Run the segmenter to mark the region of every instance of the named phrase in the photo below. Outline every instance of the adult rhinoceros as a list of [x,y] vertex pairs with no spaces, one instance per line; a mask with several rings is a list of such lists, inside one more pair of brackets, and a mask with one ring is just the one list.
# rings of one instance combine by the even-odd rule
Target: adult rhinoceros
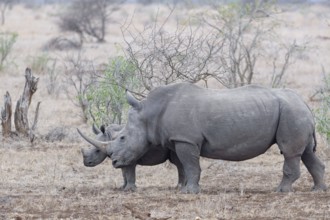
[[[163,163],[168,159],[172,163],[176,165],[178,172],[178,183],[177,187],[180,187],[185,184],[185,178],[183,168],[175,153],[166,148],[155,147],[151,147],[141,158],[131,165],[127,166],[121,168],[124,181],[124,185],[120,188],[126,191],[136,191],[136,165],[140,165],[147,166],[157,165]],[[108,155],[105,149],[101,148],[92,147],[87,149],[83,148],[82,150],[84,165],[88,167],[93,167],[103,162]],[[109,141],[115,139],[118,135],[119,132],[123,129],[123,125],[112,124],[106,127],[101,125],[100,129],[96,128],[93,124],[93,132],[97,135],[96,138],[99,141]]]
[[199,162],[200,155],[209,158],[236,161],[240,161],[252,158],[264,153],[271,146],[276,143],[284,157],[283,178],[276,191],[283,192],[292,191],[292,183],[300,177],[300,161],[301,159],[314,179],[314,190],[326,190],[323,180],[325,167],[315,154],[316,141],[315,136],[315,127],[312,113],[301,97],[291,90],[287,89],[269,89],[257,86],[247,86],[235,89],[219,90],[205,89],[192,84],[180,83],[160,87],[151,91],[147,98],[140,102],[128,93],[127,98],[128,102],[132,107],[129,112],[127,124],[115,140],[106,143],[95,141],[83,135],[85,139],[98,148],[106,148],[113,161],[113,166],[118,168],[133,164],[150,149],[150,145],[168,148],[176,153],[183,166],[187,181],[186,185],[182,188],[182,192],[195,193],[200,192],[199,183],[201,170]]

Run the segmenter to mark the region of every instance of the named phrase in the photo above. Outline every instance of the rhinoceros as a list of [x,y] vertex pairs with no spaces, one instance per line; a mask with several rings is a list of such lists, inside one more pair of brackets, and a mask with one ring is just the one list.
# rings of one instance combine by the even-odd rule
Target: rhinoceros
[[183,193],[200,193],[199,183],[201,171],[199,160],[200,156],[209,158],[233,161],[243,161],[257,156],[266,152],[273,144],[277,144],[284,157],[283,174],[282,180],[277,188],[277,192],[288,192],[293,191],[292,185],[300,176],[300,159],[304,163],[312,177],[314,182],[313,190],[325,190],[326,186],[323,180],[325,169],[324,165],[315,154],[316,145],[314,120],[312,112],[299,95],[290,89],[269,89],[259,86],[251,85],[233,89],[227,89],[219,90],[202,88],[196,85],[188,83],[179,83],[159,87],[151,91],[145,100],[139,101],[127,92],[127,100],[131,107],[128,114],[128,122],[115,140],[108,142],[100,142],[92,139],[80,133],[83,138],[98,148],[106,150],[113,161],[113,166],[118,168],[133,164],[150,149],[150,145],[168,148],[176,153],[182,164],[187,181],[182,189]]
[[[133,164],[121,168],[124,181],[124,185],[120,188],[126,191],[136,191],[136,165],[141,165],[148,166],[157,165],[165,162],[167,159],[177,167],[178,173],[178,183],[177,187],[180,188],[185,184],[185,180],[183,168],[175,153],[166,148],[157,148],[151,146],[149,150],[138,160]],[[93,167],[101,163],[108,157],[107,152],[103,148],[99,149],[99,148],[92,147],[87,149],[82,147],[82,150],[84,165],[88,167]],[[99,129],[93,125],[93,131],[98,141],[109,141],[115,139],[120,131],[123,129],[123,125],[112,124],[106,127],[102,125]]]

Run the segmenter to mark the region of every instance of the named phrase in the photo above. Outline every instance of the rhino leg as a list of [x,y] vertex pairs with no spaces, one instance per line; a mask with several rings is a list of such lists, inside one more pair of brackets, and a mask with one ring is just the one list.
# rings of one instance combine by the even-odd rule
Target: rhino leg
[[283,177],[281,182],[276,191],[279,192],[293,192],[292,185],[300,176],[300,162],[301,158],[300,156],[296,156],[294,157],[285,157],[283,169]]
[[176,167],[178,172],[178,181],[177,188],[180,189],[184,186],[186,185],[186,180],[183,166],[178,157],[176,153],[172,151],[170,153],[170,159],[169,159],[171,163],[175,164]]
[[192,193],[196,194],[200,192],[199,182],[200,178],[201,170],[199,162],[200,150],[198,147],[191,144],[180,142],[176,142],[175,145],[175,149],[178,157],[183,166],[184,173],[186,177],[186,184],[182,187],[181,192],[186,193]]
[[325,166],[317,157],[311,148],[307,148],[304,152],[302,156],[302,160],[304,164],[308,170],[312,177],[314,182],[314,186],[313,186],[312,190],[326,190],[327,188],[323,181]]
[[135,180],[136,182],[136,170],[135,172],[136,165],[130,165],[132,166],[123,167],[122,170],[122,174],[124,179],[124,183],[122,187],[120,188],[124,191],[135,191],[136,189]]

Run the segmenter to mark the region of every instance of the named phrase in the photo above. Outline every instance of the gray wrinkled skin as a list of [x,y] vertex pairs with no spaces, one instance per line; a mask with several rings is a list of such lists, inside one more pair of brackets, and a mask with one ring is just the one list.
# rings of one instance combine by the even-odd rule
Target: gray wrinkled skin
[[[184,173],[183,168],[175,153],[165,148],[159,148],[151,147],[137,162],[128,166],[121,168],[124,181],[124,185],[120,188],[125,191],[136,191],[136,165],[148,165],[146,166],[156,165],[160,164],[164,162],[168,159],[175,164],[178,170],[178,183],[177,187],[181,188],[185,183]],[[82,149],[84,165],[88,167],[93,167],[103,162],[108,156],[105,150],[92,147],[87,148],[89,149]],[[93,125],[93,131],[96,135],[96,139],[103,142],[108,141],[115,139],[124,126],[122,125],[111,124],[107,127],[101,126],[100,130]]]
[[140,102],[128,93],[127,100],[132,107],[129,112],[128,122],[116,139],[108,143],[98,143],[83,136],[87,140],[100,148],[106,149],[112,160],[114,167],[122,167],[132,164],[150,149],[150,145],[168,148],[175,151],[183,166],[187,181],[186,185],[182,188],[182,192],[189,193],[196,193],[200,192],[199,183],[201,170],[199,162],[199,156],[210,158],[233,161],[241,161],[255,157],[266,152],[273,144],[277,144],[284,157],[283,178],[277,189],[278,192],[292,192],[292,184],[300,177],[300,159],[304,164],[313,178],[314,184],[313,190],[325,190],[326,186],[323,181],[325,167],[315,154],[316,141],[315,136],[315,127],[312,113],[301,97],[291,90],[287,89],[268,89],[257,86],[247,86],[235,89],[218,90],[206,89],[187,83],[180,83],[160,87],[150,92],[147,98]]

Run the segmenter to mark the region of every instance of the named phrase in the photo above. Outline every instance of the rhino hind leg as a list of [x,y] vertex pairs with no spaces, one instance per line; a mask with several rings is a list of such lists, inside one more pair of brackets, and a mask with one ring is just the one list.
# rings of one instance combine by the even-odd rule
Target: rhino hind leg
[[124,181],[124,183],[122,187],[121,186],[121,190],[126,191],[136,191],[136,187],[137,188],[135,183],[136,181],[136,169],[135,171],[136,165],[132,165],[132,166],[123,167],[122,169],[122,173]]
[[307,169],[311,175],[313,179],[314,183],[312,190],[319,190],[323,191],[327,189],[327,188],[323,180],[325,168],[325,166],[319,159],[315,154],[311,148],[307,148],[304,152],[302,156],[302,160]]
[[300,156],[296,156],[294,157],[289,157],[291,158],[285,157],[285,159],[283,169],[283,177],[281,182],[276,191],[279,192],[293,192],[292,185],[300,176],[300,162],[301,158]]

